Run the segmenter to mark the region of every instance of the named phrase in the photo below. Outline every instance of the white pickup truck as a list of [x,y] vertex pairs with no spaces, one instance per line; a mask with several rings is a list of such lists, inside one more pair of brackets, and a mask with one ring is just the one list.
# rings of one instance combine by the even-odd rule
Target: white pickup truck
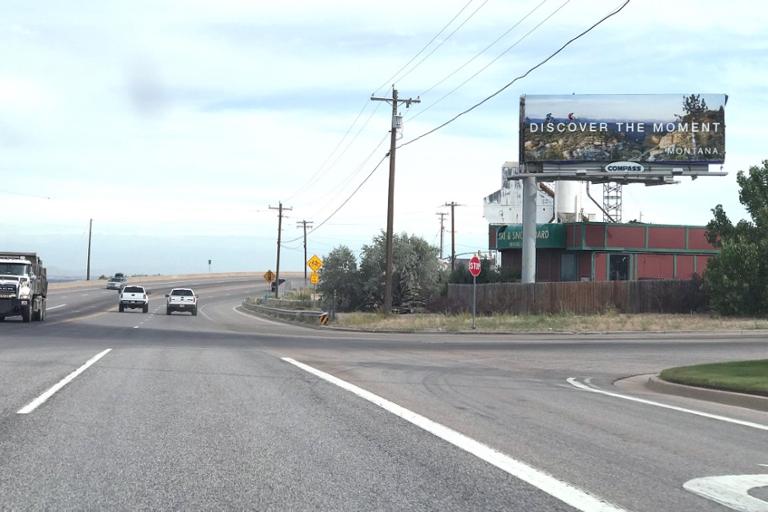
[[119,312],[123,312],[127,308],[131,309],[138,308],[142,309],[143,313],[147,313],[149,309],[149,304],[148,293],[143,286],[131,285],[125,285],[119,295]]
[[189,311],[193,316],[197,316],[197,294],[192,289],[186,288],[174,288],[166,296],[167,300],[166,309],[166,314],[169,315],[174,311]]

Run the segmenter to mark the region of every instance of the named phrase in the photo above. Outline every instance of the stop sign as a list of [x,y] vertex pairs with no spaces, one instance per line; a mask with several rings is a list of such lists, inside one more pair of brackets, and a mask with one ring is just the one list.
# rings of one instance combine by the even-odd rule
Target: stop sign
[[480,259],[476,254],[470,259],[469,266],[469,271],[473,277],[479,276],[481,272],[481,263]]

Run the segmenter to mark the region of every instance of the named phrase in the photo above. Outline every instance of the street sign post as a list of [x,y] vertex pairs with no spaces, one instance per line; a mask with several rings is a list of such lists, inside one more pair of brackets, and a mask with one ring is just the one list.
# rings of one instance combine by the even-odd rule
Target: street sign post
[[313,255],[307,262],[307,264],[309,267],[313,272],[317,272],[323,266],[323,262],[321,258],[320,259],[317,255]]
[[477,255],[473,255],[469,263],[469,271],[473,278],[473,296],[472,319],[472,330],[476,329],[476,278],[480,275],[481,271],[481,263],[480,259]]

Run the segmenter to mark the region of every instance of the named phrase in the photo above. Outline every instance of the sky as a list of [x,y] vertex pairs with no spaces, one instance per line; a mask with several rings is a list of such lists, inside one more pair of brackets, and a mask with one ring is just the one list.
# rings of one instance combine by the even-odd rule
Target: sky
[[[340,1],[148,0],[112,1],[4,0],[0,5],[0,202],[0,250],[34,250],[43,257],[52,276],[82,276],[85,272],[89,219],[93,219],[92,273],[187,273],[214,271],[261,271],[275,268],[278,203],[284,204],[282,270],[303,269],[302,219],[320,227],[308,235],[308,253],[322,256],[342,243],[357,252],[386,226],[389,104],[369,101],[372,94],[388,96],[394,82],[402,99],[419,96],[422,102],[405,109],[402,143],[428,131],[501,88],[622,3],[605,0],[502,0]],[[487,249],[488,225],[482,214],[483,197],[499,189],[503,162],[517,160],[519,101],[521,94],[728,94],[725,177],[708,177],[664,187],[624,186],[624,218],[671,224],[705,224],[719,202],[734,220],[746,215],[738,200],[736,172],[767,159],[768,79],[768,8],[757,2],[682,1],[632,0],[628,6],[535,71],[477,109],[397,152],[394,230],[420,236],[439,245],[439,216],[446,202],[456,201],[456,253]]]

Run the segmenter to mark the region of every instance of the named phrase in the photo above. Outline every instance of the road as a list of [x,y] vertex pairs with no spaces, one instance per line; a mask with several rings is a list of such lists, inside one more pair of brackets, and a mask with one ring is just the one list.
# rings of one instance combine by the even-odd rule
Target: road
[[[175,283],[153,283],[150,312],[116,312],[116,292],[94,287],[52,291],[47,322],[26,324],[9,319],[0,325],[0,508],[13,510],[134,509],[364,510],[675,511],[768,510],[768,413],[652,392],[619,379],[690,363],[768,357],[768,340],[755,335],[650,336],[541,336],[360,334],[284,325],[248,315],[236,308],[246,295],[264,293],[263,285],[236,278],[227,282],[190,282],[200,294],[200,315],[165,315],[163,294]],[[59,383],[45,402],[38,398]]]

